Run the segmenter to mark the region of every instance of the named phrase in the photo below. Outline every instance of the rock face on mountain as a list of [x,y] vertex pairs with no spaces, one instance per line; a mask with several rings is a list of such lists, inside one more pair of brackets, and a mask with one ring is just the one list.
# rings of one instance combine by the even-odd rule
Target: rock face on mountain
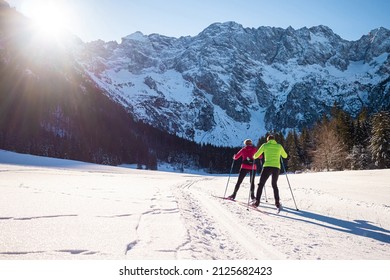
[[378,28],[356,41],[346,41],[324,25],[295,30],[290,27],[286,29],[269,27],[245,28],[234,22],[212,24],[196,36],[175,38],[154,34],[147,36],[137,32],[122,39],[122,43],[97,41],[85,44],[77,53],[77,60],[89,75],[108,96],[125,107],[134,117],[178,136],[198,142],[227,146],[241,145],[243,139],[250,137],[256,139],[269,130],[286,131],[311,125],[323,115],[328,113],[335,102],[354,116],[365,106],[372,111],[390,109],[390,31],[384,28]]

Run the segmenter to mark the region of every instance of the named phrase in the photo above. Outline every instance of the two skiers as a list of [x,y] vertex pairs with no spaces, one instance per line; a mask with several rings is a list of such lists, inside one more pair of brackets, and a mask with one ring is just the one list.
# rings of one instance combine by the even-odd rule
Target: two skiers
[[[278,144],[272,134],[267,137],[267,142],[260,147],[253,155],[252,158],[253,160],[264,157],[264,162],[257,191],[255,196],[253,195],[254,185],[254,171],[251,180],[251,198],[254,200],[252,204],[253,207],[258,207],[260,203],[260,200],[264,186],[269,177],[272,176],[272,180],[271,183],[273,190],[275,200],[275,204],[278,209],[281,207],[278,186],[277,187],[277,183],[281,167],[280,164],[281,157],[286,158],[288,156],[282,145]],[[234,193],[230,196],[233,200],[237,193],[239,186],[247,173],[244,171],[242,171],[244,166],[249,169],[247,164],[244,165],[244,160],[241,167],[239,178],[236,185]],[[248,149],[247,146],[242,149],[234,157],[235,160],[241,157],[238,156],[243,149]],[[254,150],[251,147],[250,151]],[[256,165],[252,163],[252,166]],[[250,170],[253,170],[254,167]]]

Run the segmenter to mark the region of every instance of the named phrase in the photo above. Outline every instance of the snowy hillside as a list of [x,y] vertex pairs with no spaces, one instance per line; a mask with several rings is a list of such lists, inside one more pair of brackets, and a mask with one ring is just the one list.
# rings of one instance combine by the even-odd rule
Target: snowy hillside
[[[0,260],[94,259],[115,260],[217,260],[252,259],[275,260],[390,260],[390,170],[352,171],[320,173],[290,174],[289,178],[299,210],[296,210],[285,176],[280,176],[279,183],[281,198],[286,210],[277,215],[273,206],[272,189],[267,182],[266,189],[268,201],[262,200],[261,207],[262,213],[247,209],[248,178],[244,183],[235,202],[225,201],[216,197],[224,194],[228,176],[207,176],[128,169],[22,155],[0,150]],[[228,190],[229,195],[237,178],[235,173],[231,178]]]

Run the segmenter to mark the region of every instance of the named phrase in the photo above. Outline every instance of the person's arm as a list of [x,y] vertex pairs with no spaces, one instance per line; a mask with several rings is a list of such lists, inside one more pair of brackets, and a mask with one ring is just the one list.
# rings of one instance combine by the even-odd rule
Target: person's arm
[[283,147],[282,145],[281,147],[281,155],[283,158],[287,158],[288,156],[286,152]]
[[263,153],[264,151],[264,144],[263,144],[254,155],[253,158],[256,159],[260,157]]
[[234,154],[233,159],[235,160],[239,159],[242,155],[243,151],[243,149],[242,149],[236,154]]

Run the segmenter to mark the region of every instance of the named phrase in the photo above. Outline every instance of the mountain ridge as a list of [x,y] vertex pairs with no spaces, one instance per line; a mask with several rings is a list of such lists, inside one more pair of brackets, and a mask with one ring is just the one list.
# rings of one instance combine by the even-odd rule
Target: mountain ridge
[[136,118],[158,128],[195,142],[226,146],[240,145],[242,138],[258,136],[272,130],[287,131],[312,125],[336,103],[355,117],[364,106],[373,111],[389,108],[390,31],[384,28],[376,28],[356,41],[346,41],[328,27],[322,25],[297,29],[272,27],[246,28],[235,22],[213,23],[197,35],[175,38],[157,34],[145,35],[138,31],[123,38],[121,43],[97,41],[85,44],[82,53],[89,53],[88,58],[78,56],[78,60],[91,77],[110,97],[123,106]]

